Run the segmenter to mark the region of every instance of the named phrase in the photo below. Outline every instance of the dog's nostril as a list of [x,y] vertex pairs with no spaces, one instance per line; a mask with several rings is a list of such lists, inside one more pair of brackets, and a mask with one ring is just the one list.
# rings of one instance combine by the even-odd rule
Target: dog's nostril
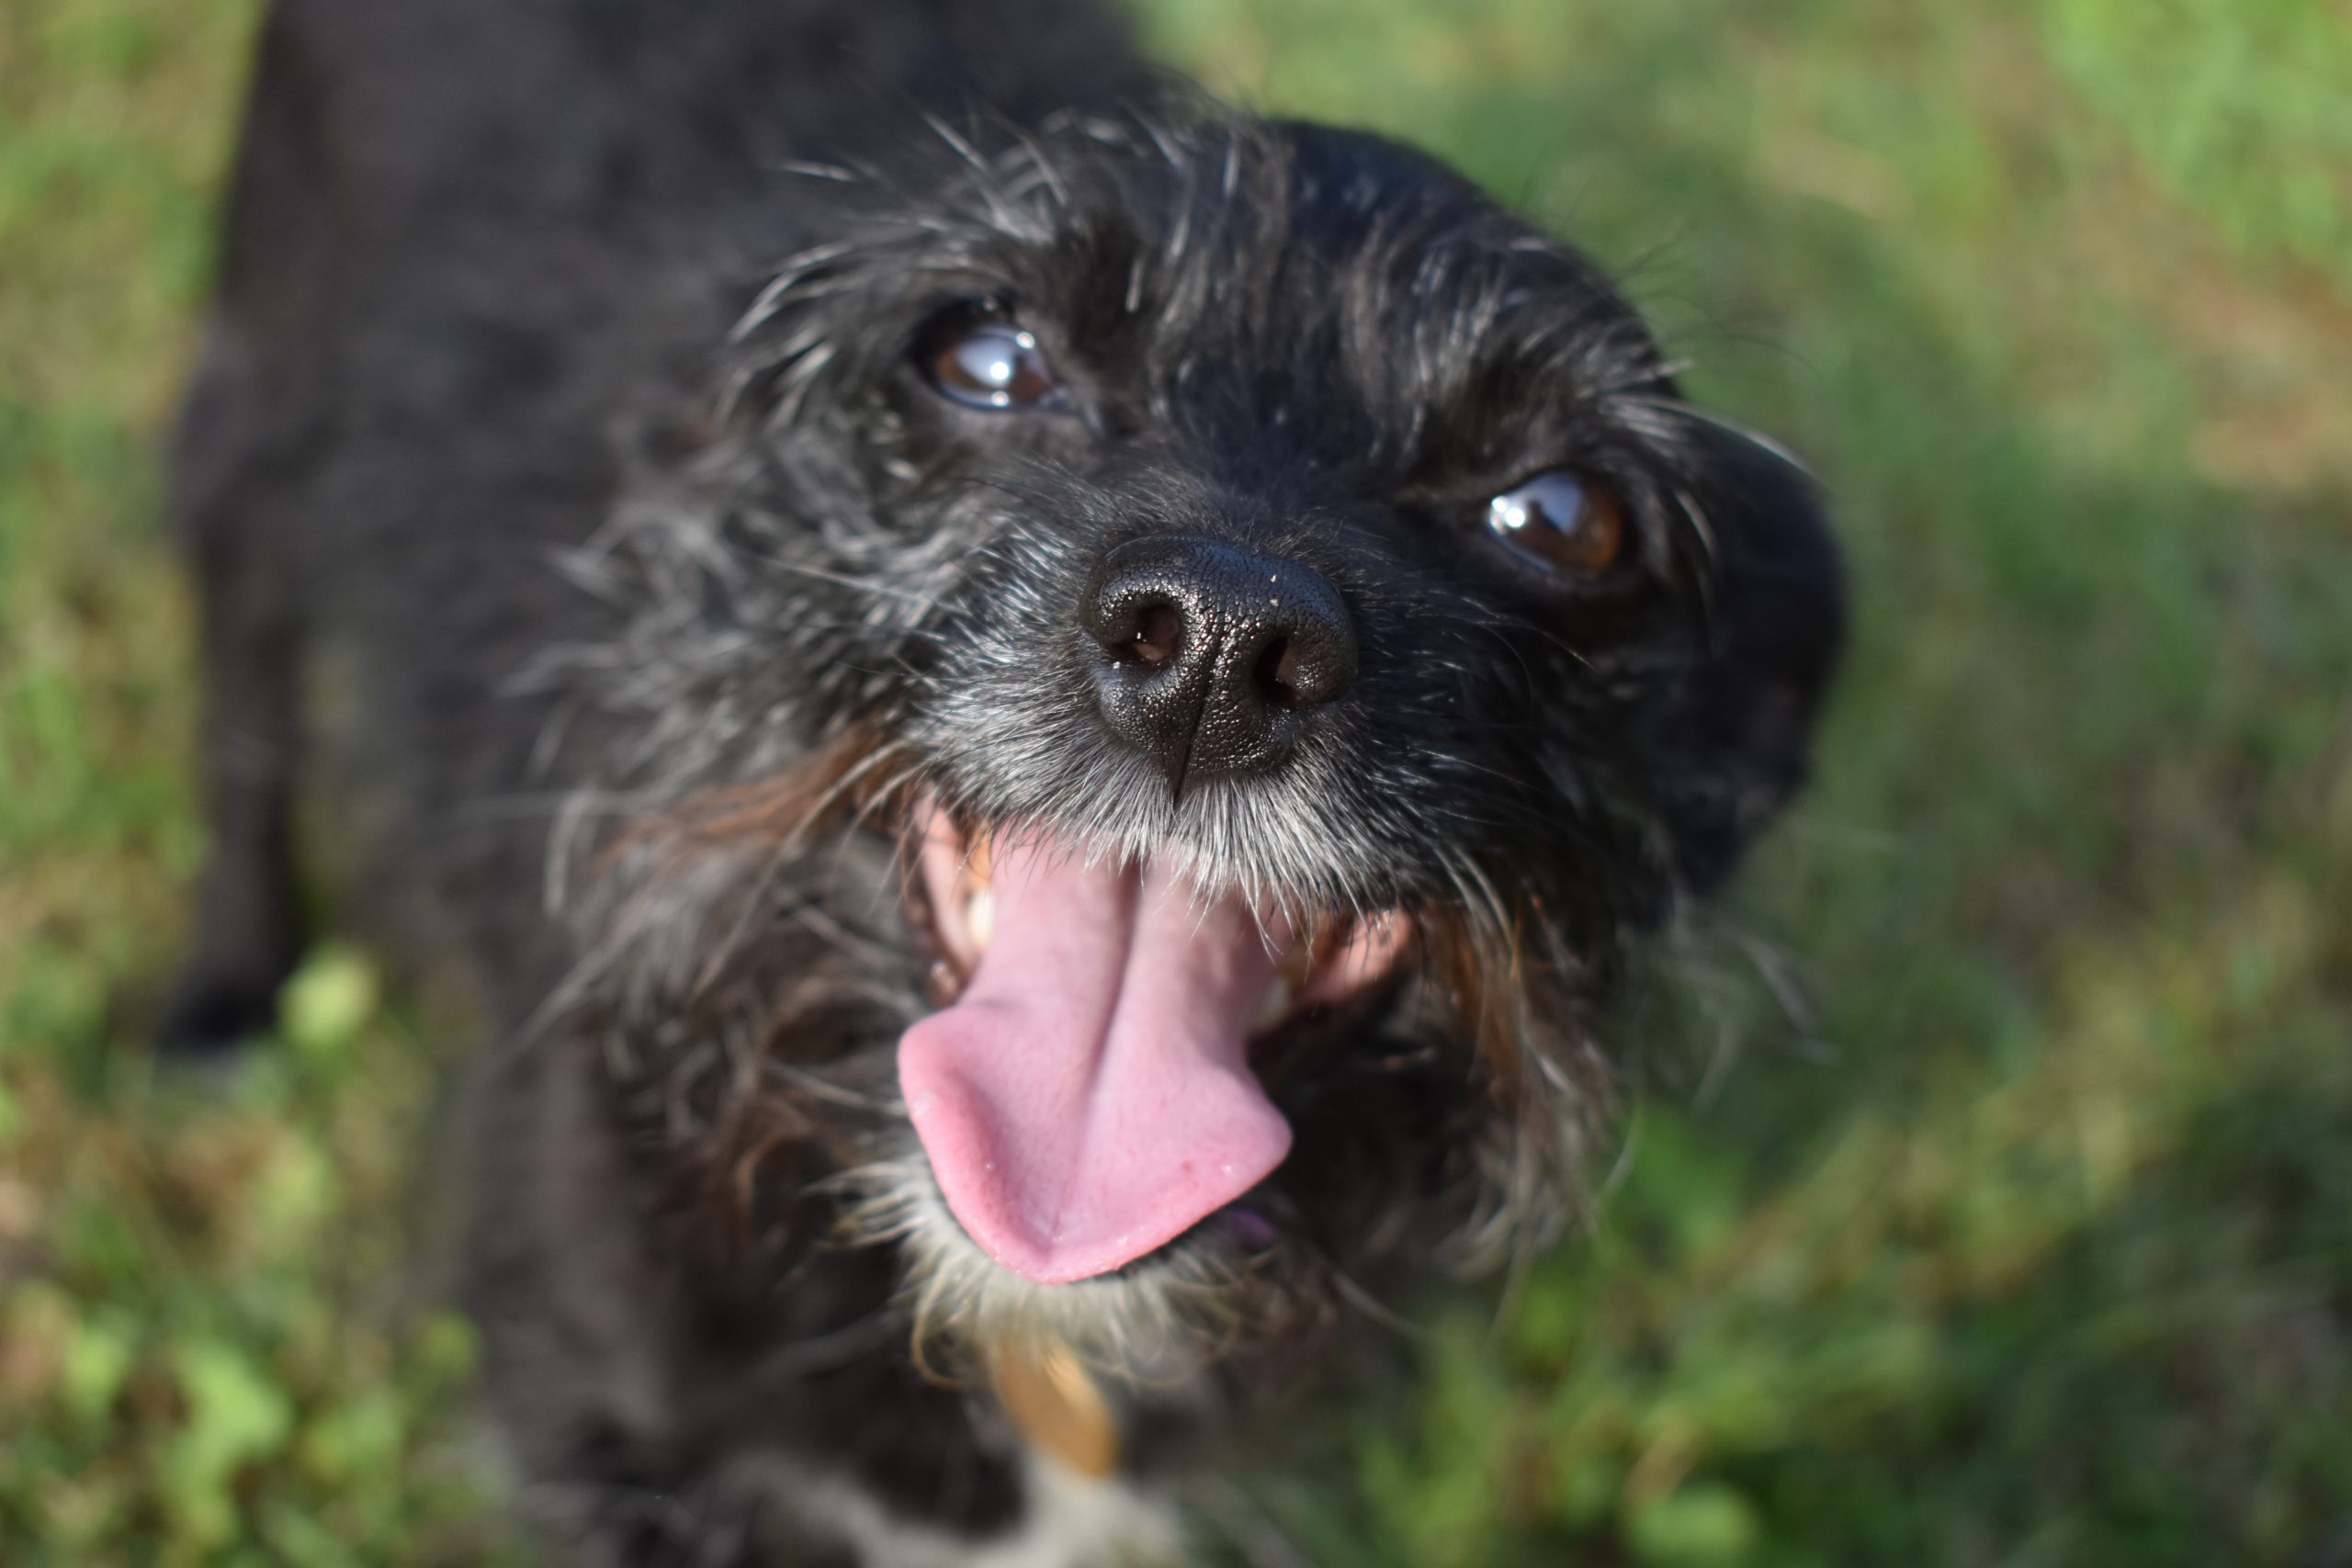
[[1279,637],[1264,649],[1258,659],[1254,674],[1259,693],[1270,703],[1278,707],[1295,709],[1304,705],[1298,683],[1302,661],[1295,643],[1288,637]]
[[1116,659],[1155,669],[1166,666],[1182,649],[1184,626],[1182,615],[1174,604],[1163,602],[1144,606],[1136,615],[1136,628],[1131,639],[1114,651]]
[[1311,608],[1290,624],[1277,627],[1252,664],[1252,679],[1258,695],[1272,707],[1298,713],[1335,702],[1351,684],[1356,671],[1356,648],[1351,630],[1341,617],[1317,614]]

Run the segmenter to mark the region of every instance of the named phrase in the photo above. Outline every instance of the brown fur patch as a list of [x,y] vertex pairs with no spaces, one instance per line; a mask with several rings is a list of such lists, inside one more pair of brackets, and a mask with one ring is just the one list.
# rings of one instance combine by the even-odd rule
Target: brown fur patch
[[639,828],[645,836],[661,838],[684,849],[705,849],[743,842],[780,843],[813,829],[839,808],[870,807],[882,785],[873,775],[888,751],[882,728],[869,722],[854,722],[791,767],[769,777],[699,791]]

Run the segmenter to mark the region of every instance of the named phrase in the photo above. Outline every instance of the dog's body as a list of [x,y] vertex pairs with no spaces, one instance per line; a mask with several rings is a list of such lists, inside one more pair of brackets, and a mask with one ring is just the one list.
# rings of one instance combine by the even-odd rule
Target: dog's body
[[1347,1293],[1438,1259],[1474,1267],[1549,1235],[1602,1086],[1589,1028],[1631,939],[1717,881],[1796,781],[1839,628],[1835,562],[1806,488],[1784,462],[1682,404],[1645,331],[1592,268],[1421,156],[1364,135],[1244,120],[1149,82],[1115,25],[1069,0],[283,1],[267,28],[232,204],[222,298],[177,450],[177,499],[205,591],[217,854],[167,1040],[201,1046],[260,1022],[299,943],[287,841],[299,661],[317,646],[347,649],[362,771],[399,805],[388,860],[430,894],[503,1043],[484,1097],[476,1301],[531,1507],[583,1562],[1083,1563],[1148,1534],[1152,1480],[1291,1368]]

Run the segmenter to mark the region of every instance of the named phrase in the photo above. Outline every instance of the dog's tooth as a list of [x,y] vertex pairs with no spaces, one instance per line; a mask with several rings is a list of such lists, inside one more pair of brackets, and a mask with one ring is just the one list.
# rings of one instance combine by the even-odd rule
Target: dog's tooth
[[962,916],[966,933],[976,953],[985,951],[992,935],[993,920],[993,895],[991,889],[984,886],[974,890],[965,903]]

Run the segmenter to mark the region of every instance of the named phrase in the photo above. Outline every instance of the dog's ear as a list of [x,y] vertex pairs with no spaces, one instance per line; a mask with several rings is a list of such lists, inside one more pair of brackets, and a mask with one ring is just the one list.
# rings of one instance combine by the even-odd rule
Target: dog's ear
[[1815,721],[1845,640],[1845,597],[1839,560],[1818,486],[1792,459],[1756,438],[1708,423],[1699,427],[1698,442],[1705,476],[1701,493],[1714,555],[1714,581],[1700,666],[1680,711],[1676,748],[1683,757],[1664,812],[1684,886],[1703,894],[1726,879],[1750,840],[1807,775]]

